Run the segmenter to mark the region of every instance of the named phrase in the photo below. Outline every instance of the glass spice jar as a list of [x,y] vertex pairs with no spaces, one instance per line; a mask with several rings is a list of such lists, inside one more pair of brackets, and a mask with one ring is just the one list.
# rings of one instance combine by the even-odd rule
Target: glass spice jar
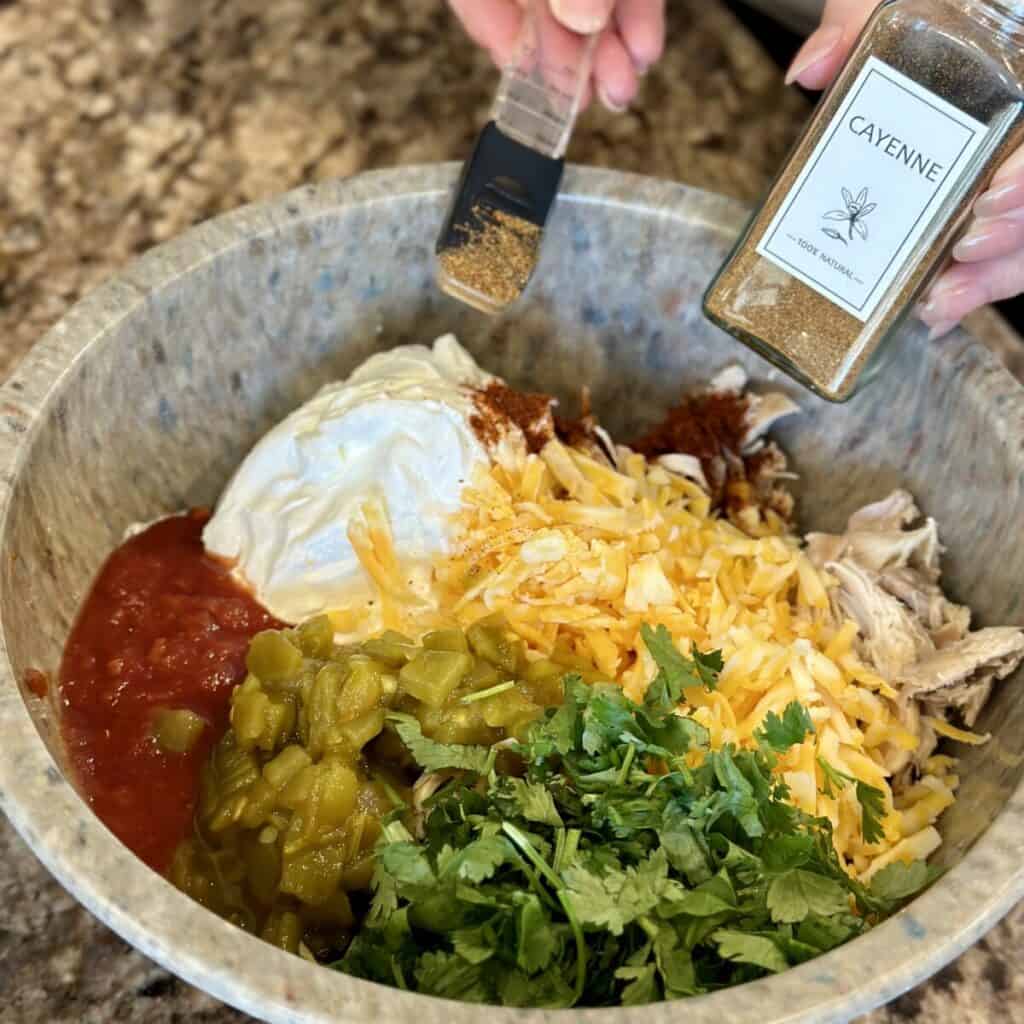
[[1002,161],[1024,139],[1024,3],[1001,0],[887,0],[872,15],[839,77],[824,97],[769,193],[705,296],[704,311],[710,319],[826,399],[844,402],[864,380],[937,272],[942,269],[975,200]]

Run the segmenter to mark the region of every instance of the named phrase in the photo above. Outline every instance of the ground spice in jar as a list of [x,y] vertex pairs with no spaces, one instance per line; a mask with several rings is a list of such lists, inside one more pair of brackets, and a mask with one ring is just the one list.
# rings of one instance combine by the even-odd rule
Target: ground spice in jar
[[542,229],[536,224],[499,210],[477,204],[472,211],[473,226],[458,225],[458,244],[443,249],[438,255],[441,272],[440,285],[447,291],[487,312],[498,311],[518,299],[528,284],[539,257]]
[[874,355],[894,335],[933,276],[942,268],[974,201],[1001,162],[1024,136],[1024,5],[995,0],[890,0],[875,13],[836,83],[824,99],[764,203],[704,299],[708,317],[827,399],[849,398]]

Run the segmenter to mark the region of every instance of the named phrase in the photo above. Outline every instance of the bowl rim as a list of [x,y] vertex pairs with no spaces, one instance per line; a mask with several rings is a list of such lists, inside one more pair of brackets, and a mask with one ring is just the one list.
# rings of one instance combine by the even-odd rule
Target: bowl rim
[[[425,1018],[424,1024],[478,1024],[483,1015],[499,1024],[561,1020],[567,1011],[482,1008],[420,996],[353,979],[289,956],[223,922],[187,898],[126,850],[92,813],[63,775],[35,728],[10,665],[4,627],[0,624],[0,807],[49,872],[92,913],[149,958],[220,999],[259,1018],[277,1022],[361,1022],[381,1013],[398,1020]],[[1020,784],[991,825],[947,876],[903,911],[861,939],[777,976],[686,1001],[686,1015],[695,1024],[755,1019],[764,1024],[845,1021],[892,998],[931,975],[976,941],[1024,896],[1024,866],[1014,854],[1024,830],[1024,783]],[[307,187],[221,215],[148,252],[77,303],[26,355],[0,390],[0,536],[6,537],[12,492],[39,429],[86,353],[154,292],[231,249],[291,226],[383,201],[445,198],[459,173],[455,163],[370,172],[346,180]],[[620,207],[647,217],[676,217],[727,235],[740,229],[747,212],[739,202],[685,186],[616,171],[569,167],[560,202]],[[966,355],[982,365],[986,407],[999,409],[990,426],[1000,442],[1024,449],[1024,389],[989,352],[962,334],[938,348],[935,359],[962,360]],[[590,1024],[646,1024],[669,1024],[679,1007],[666,1003],[631,1009],[570,1011]],[[142,918],[135,891],[152,911]]]

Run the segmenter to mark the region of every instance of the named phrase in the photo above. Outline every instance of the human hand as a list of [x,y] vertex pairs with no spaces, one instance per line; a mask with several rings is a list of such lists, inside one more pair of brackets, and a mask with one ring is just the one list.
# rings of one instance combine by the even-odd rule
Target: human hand
[[[936,338],[946,333],[971,312],[989,303],[1014,297],[1024,292],[1024,148],[1014,153],[997,172],[989,188],[975,203],[972,222],[953,250],[953,262],[934,283],[917,312]],[[876,0],[827,0],[820,28],[805,42],[792,64],[786,80],[813,90],[825,89],[838,74],[860,32],[877,6]]]
[[[665,0],[549,0],[553,15],[563,25],[581,36],[602,32],[594,56],[592,79],[593,89],[604,105],[615,112],[625,111],[637,94],[640,77],[661,57],[665,39]],[[474,41],[486,49],[499,67],[506,65],[514,56],[523,18],[523,6],[530,0],[449,0],[449,4]]]

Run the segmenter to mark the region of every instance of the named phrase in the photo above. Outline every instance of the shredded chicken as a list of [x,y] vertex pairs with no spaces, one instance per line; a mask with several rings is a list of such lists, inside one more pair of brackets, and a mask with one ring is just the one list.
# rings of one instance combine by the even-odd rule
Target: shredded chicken
[[412,812],[413,834],[418,838],[423,838],[425,821],[427,815],[426,802],[434,795],[450,775],[437,772],[429,772],[420,776],[412,787]]
[[860,642],[863,655],[885,679],[892,680],[935,649],[926,630],[905,605],[881,587],[877,574],[859,564],[854,558],[848,556],[842,560],[828,562],[825,568],[837,579],[839,586],[834,593],[833,600],[840,619],[852,619],[860,627]]
[[704,473],[700,459],[693,455],[678,453],[662,455],[655,461],[669,472],[677,474],[696,483],[704,490],[710,493],[711,487]]
[[917,699],[933,713],[941,713],[953,707],[957,710],[968,727],[973,726],[989,696],[994,682],[1011,674],[1024,659],[1024,631],[1010,627],[997,627],[978,630],[921,660],[900,675],[900,683],[904,694]]
[[904,604],[927,630],[936,648],[941,649],[962,639],[968,632],[971,615],[969,608],[950,602],[937,583],[925,579],[920,572],[910,568],[903,567],[885,570],[879,577],[881,587]]
[[807,555],[814,564],[830,573],[838,584],[831,597],[837,615],[858,623],[861,654],[897,690],[897,712],[902,723],[922,740],[914,754],[891,748],[885,765],[894,775],[922,763],[937,747],[937,734],[927,721],[928,716],[947,721],[955,715],[969,728],[974,725],[996,682],[1011,674],[1024,660],[1024,630],[1011,627],[970,630],[970,609],[950,601],[939,587],[941,548],[934,519],[923,519],[910,493],[898,489],[884,500],[867,506],[851,516],[843,535],[812,534],[807,537]]
[[780,393],[768,393],[763,395],[750,394],[748,398],[748,409],[746,417],[746,432],[742,440],[742,449],[744,454],[751,454],[760,449],[764,437],[777,422],[799,412],[799,407],[791,399]]

